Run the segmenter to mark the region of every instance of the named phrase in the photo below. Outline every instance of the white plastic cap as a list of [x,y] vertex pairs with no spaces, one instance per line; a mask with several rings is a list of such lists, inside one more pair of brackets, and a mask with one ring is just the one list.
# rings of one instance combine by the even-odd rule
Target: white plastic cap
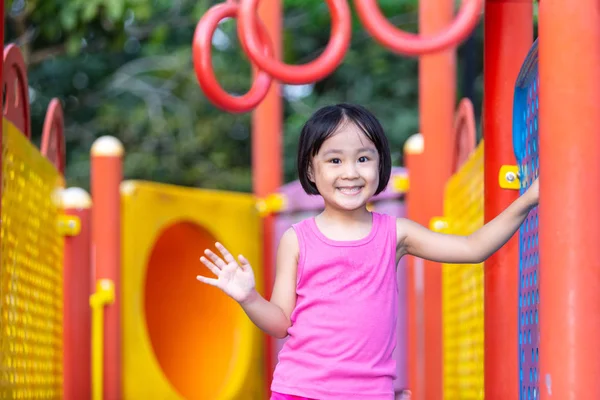
[[124,152],[124,148],[121,142],[116,138],[112,136],[103,136],[97,139],[96,139],[91,148],[91,154],[94,156],[109,156],[118,157],[122,156]]
[[424,150],[424,139],[422,133],[416,133],[409,137],[405,143],[404,148],[405,153],[412,154],[422,154]]
[[86,209],[91,208],[92,204],[91,196],[84,189],[77,187],[73,187],[65,189],[61,192],[62,198],[62,202],[63,208],[68,209]]

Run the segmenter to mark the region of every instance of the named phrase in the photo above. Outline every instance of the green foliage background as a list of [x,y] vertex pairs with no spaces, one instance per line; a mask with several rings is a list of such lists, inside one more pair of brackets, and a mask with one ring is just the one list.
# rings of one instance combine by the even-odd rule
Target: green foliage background
[[[33,129],[38,141],[48,102],[54,97],[61,98],[65,110],[68,157],[67,179],[70,186],[89,187],[89,148],[97,137],[108,134],[118,137],[126,147],[125,178],[149,179],[181,185],[251,192],[250,114],[229,114],[213,106],[198,87],[191,60],[191,46],[194,30],[201,16],[215,2],[183,0],[6,0],[5,42],[15,42],[22,48],[28,65]],[[343,63],[333,74],[310,87],[284,87],[284,161],[286,182],[296,179],[295,160],[296,141],[303,122],[318,106],[341,101],[361,103],[371,109],[381,120],[392,142],[394,165],[402,165],[402,146],[407,137],[418,131],[418,60],[393,54],[375,42],[359,23],[353,8],[354,18],[352,44]],[[288,63],[304,63],[318,55],[329,40],[330,21],[326,3],[321,0],[284,0],[284,60]],[[213,64],[219,81],[229,92],[244,93],[250,86],[250,66],[239,48],[234,19],[222,23],[214,39]],[[458,98],[462,97],[463,77],[467,63],[474,86],[472,97],[478,111],[481,103],[482,51],[482,31],[480,27],[471,38],[469,57],[465,57],[465,46],[460,46],[458,54]],[[397,26],[412,32],[417,31],[417,0],[380,0],[379,4],[386,16]]]

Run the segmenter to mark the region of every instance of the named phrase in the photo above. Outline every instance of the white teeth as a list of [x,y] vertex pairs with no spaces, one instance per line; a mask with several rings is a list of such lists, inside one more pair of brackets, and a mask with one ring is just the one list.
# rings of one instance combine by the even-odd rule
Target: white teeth
[[354,187],[350,188],[339,188],[340,191],[345,194],[355,194],[359,192],[361,188],[359,187]]

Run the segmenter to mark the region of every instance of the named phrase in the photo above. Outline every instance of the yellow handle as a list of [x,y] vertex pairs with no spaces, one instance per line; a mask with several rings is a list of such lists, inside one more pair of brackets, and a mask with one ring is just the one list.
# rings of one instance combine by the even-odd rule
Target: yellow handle
[[520,188],[520,184],[519,171],[518,166],[514,165],[503,165],[500,169],[498,178],[499,180],[499,186],[504,189],[519,190]]
[[96,292],[90,296],[90,304],[92,311],[92,400],[103,400],[103,361],[104,339],[104,306],[113,303],[115,298],[114,287],[114,283],[110,280],[106,279],[102,279],[97,282]]
[[392,177],[392,185],[394,192],[399,193],[406,193],[409,191],[410,187],[410,180],[408,174],[403,174]]
[[281,212],[286,206],[286,199],[285,195],[278,193],[274,193],[269,195],[263,199],[258,199],[256,203],[256,207],[260,216],[265,217],[273,213]]

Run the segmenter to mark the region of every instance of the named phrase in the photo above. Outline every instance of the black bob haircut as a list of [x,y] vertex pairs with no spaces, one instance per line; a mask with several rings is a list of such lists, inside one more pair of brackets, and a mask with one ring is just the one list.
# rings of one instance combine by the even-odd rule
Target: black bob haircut
[[297,160],[297,166],[300,183],[307,194],[316,196],[320,194],[315,184],[309,179],[308,172],[312,158],[317,154],[324,141],[333,135],[342,124],[348,122],[354,123],[367,137],[375,146],[379,155],[379,185],[374,195],[381,193],[387,186],[391,173],[391,155],[388,140],[381,125],[375,116],[364,107],[357,105],[343,103],[322,107],[314,113],[305,124],[302,129],[299,142]]

